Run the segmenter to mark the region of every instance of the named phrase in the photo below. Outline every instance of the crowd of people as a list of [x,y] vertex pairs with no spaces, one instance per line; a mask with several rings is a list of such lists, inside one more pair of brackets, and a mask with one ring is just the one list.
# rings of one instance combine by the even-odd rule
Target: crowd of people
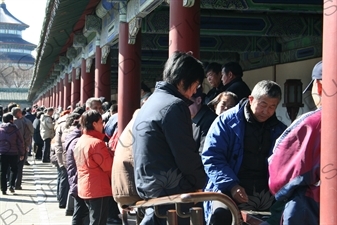
[[[304,220],[308,212],[312,215],[306,224],[318,224],[318,208],[319,176],[315,176],[319,168],[320,138],[320,110],[302,116],[288,128],[276,117],[276,110],[282,98],[281,88],[276,82],[268,80],[259,81],[251,90],[243,80],[243,70],[237,62],[229,62],[223,65],[211,63],[206,67],[190,53],[176,52],[166,61],[163,73],[163,81],[157,82],[154,93],[142,82],[140,108],[136,110],[131,121],[118,137],[118,105],[106,102],[101,98],[89,98],[83,106],[65,110],[41,107],[26,108],[24,115],[16,103],[9,105],[3,114],[0,129],[1,190],[3,195],[21,189],[22,169],[24,165],[28,165],[27,156],[33,153],[36,160],[55,165],[58,175],[57,196],[60,208],[66,208],[66,215],[73,215],[72,224],[121,224],[118,214],[139,200],[192,192],[206,191],[223,193],[231,197],[241,210],[270,211],[271,215],[263,224],[268,225],[297,225],[299,221]],[[226,205],[217,201],[208,201],[203,204],[196,204],[204,209],[205,215],[204,220],[205,224],[232,224],[232,216]],[[145,209],[142,225],[166,224],[165,219],[156,216],[153,206]],[[319,97],[322,91],[321,61],[313,70],[313,93]],[[296,135],[308,122],[313,129],[311,133]],[[212,88],[205,94],[202,86],[205,76]],[[166,205],[158,208],[162,214],[176,206]],[[291,157],[299,158],[307,164],[303,170],[302,164],[294,163]],[[190,224],[188,219],[179,217],[179,225]],[[301,204],[306,204],[308,210],[297,213]],[[195,204],[186,204],[182,210],[187,210]],[[308,155],[314,155],[315,159],[308,160]],[[304,194],[311,190],[310,196]]]

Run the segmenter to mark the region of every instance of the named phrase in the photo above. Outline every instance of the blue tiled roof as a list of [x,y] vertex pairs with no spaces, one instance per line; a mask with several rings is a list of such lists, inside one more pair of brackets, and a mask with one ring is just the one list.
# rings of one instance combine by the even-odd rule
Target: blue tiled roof
[[[7,10],[6,5],[7,4],[4,3],[0,4],[0,23],[11,24],[21,25],[27,28],[29,27],[29,26],[16,18]],[[20,7],[19,5],[18,7]]]
[[10,37],[2,35],[0,35],[0,43],[15,43],[20,44],[31,45],[35,47],[36,47],[36,45],[27,41],[24,40],[24,39],[17,37]]
[[28,88],[0,88],[0,101],[26,101],[28,97]]

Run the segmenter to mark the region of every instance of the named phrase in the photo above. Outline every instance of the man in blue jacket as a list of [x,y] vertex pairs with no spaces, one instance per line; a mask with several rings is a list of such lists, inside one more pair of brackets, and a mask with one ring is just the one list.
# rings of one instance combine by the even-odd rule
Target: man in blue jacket
[[[226,194],[231,197],[238,205],[240,209],[267,211],[275,200],[269,192],[268,183],[268,167],[267,158],[271,155],[275,141],[287,127],[277,119],[275,111],[281,99],[281,89],[279,85],[273,81],[263,80],[256,84],[251,94],[248,98],[241,101],[235,107],[228,110],[215,119],[206,137],[202,156],[202,160],[209,179],[208,183],[206,187],[206,191],[219,192]],[[216,201],[205,203],[205,213],[207,224],[231,224],[231,215],[224,204]]]

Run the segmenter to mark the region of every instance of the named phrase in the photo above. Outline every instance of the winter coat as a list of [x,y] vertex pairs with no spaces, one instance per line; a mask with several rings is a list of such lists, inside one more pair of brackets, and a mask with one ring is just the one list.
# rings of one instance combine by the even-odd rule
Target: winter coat
[[77,128],[74,128],[73,131],[72,131],[65,135],[65,144],[64,148],[66,149],[66,154],[67,168],[69,187],[70,185],[69,193],[76,197],[77,195],[78,197],[77,179],[78,175],[77,170],[77,168],[73,152],[78,141],[78,140],[82,134],[81,130]]
[[[234,107],[228,110],[217,117],[210,128],[205,140],[204,147],[202,154],[202,160],[207,174],[209,178],[205,191],[228,193],[235,185],[239,184],[239,180],[237,176],[243,159],[245,129],[247,121],[244,115],[244,109],[248,101],[249,100],[242,101]],[[276,125],[271,130],[271,146],[268,157],[272,154],[273,147],[276,140],[287,127],[282,122],[278,121]],[[210,202],[206,202],[205,207],[206,220],[207,222],[211,212]]]
[[105,124],[104,129],[105,133],[108,137],[112,137],[115,131],[117,131],[118,127],[118,113],[114,113],[116,114],[111,115],[107,123]]
[[204,99],[206,105],[211,101],[217,96],[224,91],[225,91],[224,87],[222,83],[222,80],[218,87],[214,87],[211,89],[209,91],[205,97],[205,101]]
[[25,152],[25,150],[23,144],[23,139],[21,134],[19,130],[15,124],[9,123],[3,123],[1,124],[0,125],[0,155],[15,155],[24,156]]
[[53,138],[55,134],[54,125],[53,119],[49,116],[49,115],[45,114],[41,116],[40,121],[41,119],[40,128],[40,133],[43,140],[46,140],[48,138]]
[[18,128],[23,138],[23,142],[24,150],[28,150],[28,147],[31,145],[32,141],[32,137],[34,133],[34,129],[32,124],[30,120],[29,120],[24,117],[20,118],[15,118],[13,122]]
[[34,132],[33,135],[33,139],[36,144],[42,144],[44,143],[41,136],[40,131],[40,123],[41,123],[40,119],[36,118],[35,119],[33,123]]
[[134,162],[132,154],[132,146],[134,142],[134,138],[132,132],[132,127],[134,123],[138,110],[134,114],[132,119],[125,128],[119,138],[115,152],[113,165],[112,170],[112,188],[113,196],[116,202],[120,204],[121,206],[126,205],[132,205],[137,201],[142,199],[137,194],[134,178]]
[[63,167],[61,166],[66,166],[66,161],[65,152],[67,152],[63,149],[64,139],[62,139],[62,135],[64,130],[65,130],[65,123],[68,116],[68,114],[66,114],[58,119],[56,123],[58,124],[54,126],[56,127],[55,131],[55,151],[57,159],[58,165],[58,166]]
[[239,101],[244,98],[247,98],[251,93],[251,91],[247,84],[243,81],[241,77],[237,77],[239,78],[236,78],[224,86],[224,91],[227,91],[232,92],[237,95]]
[[193,138],[192,129],[191,115],[188,107],[192,102],[179,93],[176,87],[166,82],[158,82],[155,91],[149,98],[139,111],[132,129],[135,139],[133,147],[133,152],[135,168],[135,178],[137,191],[141,198],[145,199],[195,191],[204,187],[206,178],[196,144]]
[[202,107],[195,116],[192,120],[193,124],[192,125],[194,140],[196,141],[198,150],[200,155],[202,152],[205,139],[207,133],[211,125],[217,116],[207,105],[203,105]]
[[321,108],[313,112],[306,113],[292,123],[292,124],[280,137],[275,144],[274,153],[269,160],[269,171],[270,175],[269,182],[270,191],[275,195],[276,200],[286,203],[283,215],[283,225],[290,225],[304,224],[309,225],[319,225],[319,219],[320,167],[321,133]]
[[111,173],[113,158],[111,151],[107,147],[103,140],[105,136],[104,134],[94,130],[84,130],[82,135],[79,139],[75,147],[74,152],[75,161],[77,166],[78,178],[78,196],[84,199],[88,199],[99,198],[103,197],[112,196],[111,183]]

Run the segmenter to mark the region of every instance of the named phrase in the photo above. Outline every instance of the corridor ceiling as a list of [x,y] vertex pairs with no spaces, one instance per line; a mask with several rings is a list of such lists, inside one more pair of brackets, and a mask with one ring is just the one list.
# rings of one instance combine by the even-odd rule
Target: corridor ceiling
[[[322,15],[323,7],[321,0],[201,0],[200,47],[200,60],[206,64],[210,62],[217,62],[223,64],[228,61],[238,61],[245,71],[280,64],[321,57],[322,53],[322,31],[323,19]],[[85,23],[85,16],[89,14],[95,14],[95,9],[100,0],[83,0],[79,1],[67,0],[49,0],[37,55],[33,78],[30,88],[28,100],[35,100],[41,92],[54,82],[55,78],[52,74],[54,67],[58,62],[60,56],[64,56],[68,48],[72,46],[74,35],[82,31]],[[142,48],[142,70],[141,79],[152,88],[157,80],[161,80],[163,67],[168,55],[169,25],[169,3],[165,1],[142,20],[141,32]],[[118,41],[111,48],[112,67],[111,74],[111,83],[112,93],[117,93],[118,63]]]

